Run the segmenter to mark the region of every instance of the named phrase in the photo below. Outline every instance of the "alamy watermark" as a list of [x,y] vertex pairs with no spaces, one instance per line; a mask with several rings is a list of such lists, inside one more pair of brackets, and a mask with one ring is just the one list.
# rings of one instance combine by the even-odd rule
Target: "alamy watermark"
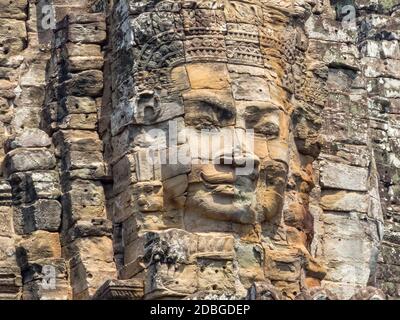
[[[41,29],[44,31],[56,28],[56,21],[54,7],[48,4],[40,6],[41,22]],[[356,28],[356,8],[352,5],[345,5],[339,9],[339,14],[341,18],[341,24],[343,29],[352,29]]]
[[341,8],[341,16],[342,16],[341,20],[341,24],[343,29],[355,29],[356,27],[356,8],[352,5],[346,5]]
[[40,8],[41,20],[41,30],[43,31],[52,30],[56,29],[56,21],[54,9],[52,5],[44,5]]
[[56,288],[56,269],[54,266],[50,265],[44,265],[42,268],[42,277],[41,286],[43,290],[55,290]]
[[[255,162],[254,146],[255,136],[253,129],[230,128],[208,129],[203,129],[199,130],[190,127],[180,128],[178,120],[170,120],[168,123],[168,133],[165,129],[154,128],[145,132],[142,139],[150,145],[140,151],[144,153],[144,159],[151,165],[158,166],[156,165],[199,164],[230,165],[234,167],[236,175],[248,175],[254,170]],[[178,142],[183,135],[186,142],[182,143]]]

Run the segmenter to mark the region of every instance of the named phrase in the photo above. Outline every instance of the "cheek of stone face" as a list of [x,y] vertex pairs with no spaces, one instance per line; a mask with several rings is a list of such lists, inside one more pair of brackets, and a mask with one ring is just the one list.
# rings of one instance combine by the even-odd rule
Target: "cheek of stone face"
[[163,196],[163,192],[162,185],[158,183],[143,183],[137,185],[136,194],[136,203],[140,212],[153,212],[160,211],[164,208]]
[[288,173],[287,167],[284,163],[276,161],[270,161],[265,163],[260,174],[259,188],[257,188],[257,198],[258,210],[263,216],[266,221],[270,220],[279,215],[282,211],[286,184]]
[[184,207],[186,200],[186,194],[188,186],[188,177],[185,173],[172,178],[168,179],[163,182],[164,198],[164,204],[166,210],[175,209],[180,209]]

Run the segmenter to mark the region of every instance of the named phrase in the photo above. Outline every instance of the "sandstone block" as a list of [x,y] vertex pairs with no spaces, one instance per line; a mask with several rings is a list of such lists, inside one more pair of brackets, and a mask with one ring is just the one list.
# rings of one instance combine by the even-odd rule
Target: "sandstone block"
[[368,194],[364,193],[349,192],[343,191],[324,191],[322,195],[320,203],[321,207],[325,210],[338,211],[343,211],[347,212],[351,211],[364,212],[368,212],[369,201],[368,203],[369,198]]
[[100,96],[103,88],[103,73],[98,70],[91,70],[85,71],[76,74],[71,75],[71,79],[65,81],[63,85],[59,89],[60,95],[69,96],[67,95],[78,96],[82,96],[95,97]]
[[235,285],[236,277],[233,270],[233,266],[231,261],[227,261],[203,259],[198,260],[199,267],[197,275],[198,277],[198,283],[199,289],[206,290],[220,290],[229,293],[235,291]]
[[93,113],[89,113],[91,114],[71,114],[67,115],[59,121],[58,126],[59,128],[63,130],[67,129],[84,130],[96,130],[98,118],[97,120],[97,114]]
[[18,258],[22,263],[23,265],[28,262],[35,261],[48,258],[52,258],[57,259],[61,258],[61,248],[60,243],[59,234],[54,232],[37,231],[28,236],[24,236],[18,244],[17,254]]
[[59,115],[59,119],[61,119],[65,116],[71,114],[85,114],[96,113],[97,111],[96,103],[95,103],[94,99],[86,97],[79,97],[69,96],[67,97],[62,99],[61,103],[60,104],[61,109],[58,114]]
[[59,153],[62,154],[68,153],[73,151],[82,152],[100,152],[103,150],[101,141],[99,138],[97,133],[89,131],[83,130],[61,130],[53,135],[53,141],[54,141]]
[[27,0],[15,0],[11,1],[7,0],[1,0],[0,3],[0,18],[24,20],[26,17]]
[[184,265],[184,264],[176,266],[175,271],[173,275],[169,272],[169,268],[167,264],[163,264],[158,267],[156,265],[152,265],[146,273],[144,292],[147,299],[155,299],[165,297],[183,297],[196,291],[197,287],[197,278],[196,276],[197,266],[193,265]]
[[139,300],[143,298],[143,282],[133,279],[130,280],[108,280],[100,287],[92,299],[96,300]]
[[191,64],[187,66],[187,73],[189,78],[190,84],[192,89],[209,89],[220,90],[228,87],[229,76],[226,64],[204,63],[200,64]]
[[24,131],[15,135],[11,137],[6,141],[7,151],[19,148],[26,148],[49,147],[51,144],[51,140],[47,134],[43,130],[33,128],[29,128],[24,130]]
[[94,22],[83,24],[70,24],[68,27],[68,40],[72,42],[78,43],[93,44],[100,44],[104,42],[106,38],[106,34],[105,29],[106,27],[104,21],[100,22]]
[[136,212],[143,212],[147,213],[154,212],[159,212],[163,210],[163,205],[164,201],[163,196],[163,191],[161,182],[155,181],[153,182],[141,182],[134,185],[115,197],[114,203],[113,214],[114,222],[121,222]]
[[65,226],[71,226],[75,221],[82,220],[90,220],[105,217],[105,200],[103,187],[101,183],[96,181],[82,180],[75,180],[70,183],[70,190],[64,194],[62,199],[65,222]]
[[104,168],[103,157],[101,152],[95,152],[93,151],[90,153],[83,151],[71,151],[64,154],[63,163],[63,170],[69,171],[79,169],[91,169]]
[[10,176],[10,181],[14,198],[14,203],[17,204],[28,203],[33,202],[38,199],[57,199],[61,195],[59,181],[58,173],[54,171],[36,171],[32,172],[19,172],[15,173]]
[[136,164],[135,159],[133,154],[127,154],[114,165],[112,169],[113,173],[114,181],[113,190],[115,194],[123,192],[131,184],[137,182],[135,171]]
[[35,203],[26,205],[24,204],[14,207],[14,223],[15,231],[19,234],[25,234],[30,233],[36,230],[42,230],[54,232],[58,231],[60,226],[61,220],[61,205],[57,200],[38,199]]
[[368,168],[365,168],[352,166],[340,163],[326,162],[321,165],[321,175],[320,180],[323,187],[329,188],[358,191],[367,191]]
[[53,154],[50,150],[34,148],[30,149],[24,149],[20,148],[12,151],[8,153],[5,160],[6,172],[10,174],[21,171],[44,170],[48,170],[54,168],[56,164],[55,158]]

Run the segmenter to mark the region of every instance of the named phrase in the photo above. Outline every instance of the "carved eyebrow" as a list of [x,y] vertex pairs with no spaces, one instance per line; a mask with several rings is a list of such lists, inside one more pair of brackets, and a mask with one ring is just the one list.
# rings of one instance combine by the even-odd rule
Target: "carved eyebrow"
[[271,112],[283,112],[283,110],[279,107],[275,105],[271,104],[267,104],[260,102],[259,103],[255,102],[251,104],[250,104],[244,108],[246,113],[249,112],[258,112],[262,113]]
[[234,109],[233,100],[227,101],[216,94],[211,92],[199,92],[194,91],[184,94],[184,99],[188,101],[199,102],[203,102],[207,103],[207,104],[220,109],[227,109],[232,110]]
[[206,107],[213,109],[213,111],[218,113],[225,118],[234,116],[236,112],[234,104],[233,98],[228,98],[228,96],[225,97],[226,99],[212,92],[199,92],[193,91],[183,95],[184,100],[191,102],[195,102],[204,103]]

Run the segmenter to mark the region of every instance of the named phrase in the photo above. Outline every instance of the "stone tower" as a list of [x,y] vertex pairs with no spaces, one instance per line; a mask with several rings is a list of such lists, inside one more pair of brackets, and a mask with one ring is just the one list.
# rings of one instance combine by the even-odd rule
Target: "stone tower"
[[399,3],[395,1],[337,0],[162,0],[69,0],[0,0],[0,128],[2,169],[0,179],[0,299],[334,299],[399,298],[400,294],[399,222],[400,206],[400,88]]

